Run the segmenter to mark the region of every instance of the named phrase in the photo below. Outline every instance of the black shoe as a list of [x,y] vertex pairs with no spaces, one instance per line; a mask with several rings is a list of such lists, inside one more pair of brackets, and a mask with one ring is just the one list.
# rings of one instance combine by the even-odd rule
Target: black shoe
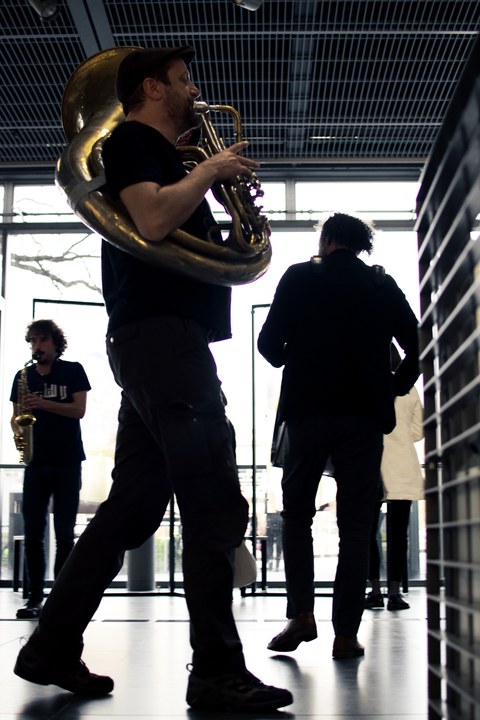
[[292,619],[289,620],[283,631],[276,636],[268,643],[267,648],[274,651],[281,652],[287,652],[294,651],[301,642],[309,642],[317,638],[317,629],[313,613],[309,612],[305,612]]
[[214,677],[202,678],[192,673],[189,678],[186,698],[186,702],[193,708],[202,710],[259,713],[272,712],[293,702],[293,695],[287,690],[265,685],[247,670],[242,673],[232,673]]
[[365,609],[384,609],[384,599],[382,593],[375,594],[371,592],[366,595],[365,601]]
[[77,695],[90,696],[101,696],[109,694],[113,690],[114,684],[110,677],[97,675],[90,672],[82,660],[74,660],[70,662],[54,661],[48,658],[27,643],[19,653],[13,672],[24,680],[43,685],[56,685]]
[[359,643],[356,636],[338,635],[335,637],[332,652],[333,659],[341,660],[342,659],[350,659],[363,656],[365,653],[364,647]]
[[401,594],[391,595],[388,597],[387,610],[392,611],[402,610],[409,609],[410,605],[404,600]]
[[38,602],[29,600],[24,607],[17,610],[16,615],[16,619],[35,619],[39,617],[42,607],[42,601]]

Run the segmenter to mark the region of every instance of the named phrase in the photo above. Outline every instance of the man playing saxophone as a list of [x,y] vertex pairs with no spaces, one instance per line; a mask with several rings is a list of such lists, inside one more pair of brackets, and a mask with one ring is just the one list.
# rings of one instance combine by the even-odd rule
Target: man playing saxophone
[[[264,684],[246,669],[242,645],[232,613],[233,561],[235,548],[241,544],[247,526],[248,504],[242,495],[215,364],[208,343],[230,338],[230,289],[147,263],[105,242],[102,247],[103,292],[108,315],[107,352],[114,375],[122,391],[111,492],[77,542],[42,611],[37,630],[18,656],[15,673],[32,682],[55,684],[80,695],[105,695],[113,690],[113,679],[91,673],[81,661],[83,634],[107,588],[120,569],[126,550],[140,546],[157,530],[174,492],[182,520],[184,589],[190,616],[190,636],[193,654],[186,699],[191,707],[226,712],[268,712],[292,703],[291,692]],[[103,156],[108,192],[125,206],[139,232],[151,243],[161,243],[174,229],[182,229],[204,240],[215,223],[205,195],[215,182],[242,176],[250,178],[258,163],[239,154],[247,144],[242,141],[204,160],[188,173],[176,148],[178,139],[201,122],[193,107],[200,93],[192,81],[187,66],[194,58],[194,49],[187,47],[131,51],[118,67],[117,93],[126,117],[105,142]]]
[[46,565],[44,541],[50,501],[53,497],[53,512],[56,547],[54,577],[58,574],[74,544],[74,533],[81,483],[81,464],[85,457],[79,420],[85,415],[87,393],[91,386],[81,363],[59,360],[68,345],[63,331],[51,320],[36,320],[28,326],[25,339],[30,344],[34,363],[28,363],[15,376],[10,397],[14,410],[11,422],[17,446],[21,452],[21,458],[26,464],[23,484],[22,507],[24,526],[26,567],[28,576],[28,597],[26,605],[17,611],[17,619],[33,619],[39,616],[43,604]]

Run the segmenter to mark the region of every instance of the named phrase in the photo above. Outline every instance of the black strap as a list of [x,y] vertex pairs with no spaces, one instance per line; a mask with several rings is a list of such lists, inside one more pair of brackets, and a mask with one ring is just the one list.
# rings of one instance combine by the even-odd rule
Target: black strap
[[312,272],[314,276],[320,276],[324,271],[323,259],[319,256],[312,256],[310,260],[310,265]]
[[[370,271],[373,275],[373,283],[378,286],[380,286],[384,284],[386,276],[385,268],[380,265],[374,265],[370,267]],[[310,265],[312,272],[315,277],[321,276],[324,272],[324,268],[323,259],[319,256],[312,256],[310,260]]]
[[383,285],[385,281],[386,274],[384,266],[379,265],[374,265],[370,268],[373,273],[373,281],[375,285]]

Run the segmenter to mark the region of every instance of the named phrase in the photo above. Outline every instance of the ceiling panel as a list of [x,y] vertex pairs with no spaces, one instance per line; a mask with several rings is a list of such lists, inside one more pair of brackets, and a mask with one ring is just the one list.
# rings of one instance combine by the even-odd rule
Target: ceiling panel
[[[51,170],[66,141],[61,123],[61,102],[64,86],[77,65],[94,53],[112,46],[135,45],[146,47],[192,44],[198,53],[191,72],[207,103],[231,104],[239,110],[251,152],[268,168],[335,168],[351,166],[374,168],[407,165],[421,167],[431,148],[480,26],[480,2],[476,0],[267,0],[254,12],[235,5],[233,0],[193,0],[168,2],[163,0],[58,0],[59,15],[51,22],[42,21],[28,0],[2,0],[0,7],[0,172],[30,173],[35,167]],[[220,121],[218,129],[229,143],[231,129]]]

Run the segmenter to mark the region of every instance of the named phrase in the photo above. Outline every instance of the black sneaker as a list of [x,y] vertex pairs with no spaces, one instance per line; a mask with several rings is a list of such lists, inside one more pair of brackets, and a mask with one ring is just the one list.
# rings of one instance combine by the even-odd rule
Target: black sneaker
[[395,595],[389,595],[387,606],[387,610],[392,611],[405,610],[410,608],[410,605],[403,598],[401,594]]
[[42,607],[42,601],[38,602],[29,600],[24,607],[17,610],[16,615],[16,619],[35,619],[39,617]]
[[365,609],[384,609],[384,599],[382,593],[375,594],[371,592],[366,595],[365,601]]
[[187,703],[193,708],[203,710],[260,713],[272,712],[293,702],[293,695],[287,690],[265,685],[248,671],[237,674],[233,673],[209,678],[201,678],[191,672],[189,679],[186,698]]
[[90,696],[101,696],[109,694],[113,690],[114,684],[110,677],[97,675],[90,672],[84,662],[80,660],[74,660],[69,663],[61,662],[56,663],[47,657],[27,643],[19,653],[14,669],[15,674],[25,680],[42,685],[56,685],[77,695]]

